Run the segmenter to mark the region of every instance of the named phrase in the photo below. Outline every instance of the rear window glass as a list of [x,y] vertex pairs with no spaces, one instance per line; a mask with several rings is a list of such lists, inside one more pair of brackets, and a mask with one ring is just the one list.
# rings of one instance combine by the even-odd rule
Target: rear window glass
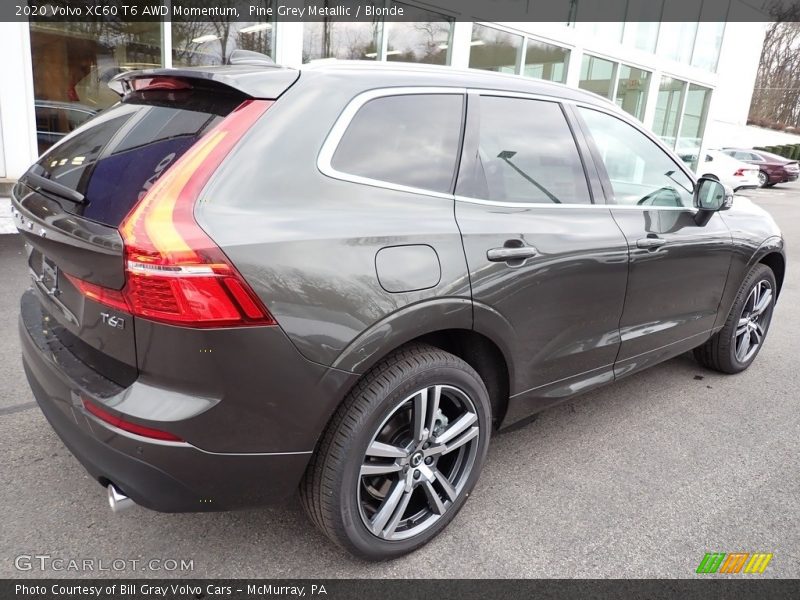
[[44,169],[43,176],[84,194],[84,203],[65,207],[82,216],[111,226],[118,226],[131,209],[168,167],[172,164],[208,130],[233,109],[238,102],[223,101],[215,104],[187,98],[180,102],[174,102],[174,94],[169,103],[160,101],[159,95],[141,96],[132,103],[124,103],[113,106],[89,121],[44,155],[37,163]]
[[455,94],[422,94],[383,97],[369,101],[361,107],[349,125],[334,154],[331,165],[337,171],[384,182],[445,193],[450,191],[458,155],[463,105],[463,96]]

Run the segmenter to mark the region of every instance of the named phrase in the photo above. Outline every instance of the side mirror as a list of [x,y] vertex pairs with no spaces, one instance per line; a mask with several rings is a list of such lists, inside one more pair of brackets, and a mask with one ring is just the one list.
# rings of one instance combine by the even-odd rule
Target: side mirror
[[734,193],[731,188],[714,179],[702,177],[697,181],[694,190],[694,206],[699,209],[696,219],[698,225],[702,226],[706,224],[714,212],[728,209],[732,206]]

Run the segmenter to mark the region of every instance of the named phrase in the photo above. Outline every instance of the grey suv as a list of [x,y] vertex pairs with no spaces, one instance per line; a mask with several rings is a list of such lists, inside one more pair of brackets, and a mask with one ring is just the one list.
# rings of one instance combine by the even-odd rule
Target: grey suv
[[493,430],[517,424],[552,405],[690,350],[709,368],[733,374],[748,367],[763,345],[786,268],[781,234],[767,213],[712,180],[696,180],[677,157],[614,105],[594,95],[556,84],[496,74],[410,66],[363,66],[341,62],[296,70],[250,65],[131,72],[120,76],[124,98],[65,138],[33,166],[13,190],[13,212],[27,244],[32,286],[22,297],[20,326],[25,370],[41,409],[67,446],[107,491],[113,509],[133,502],[158,511],[213,511],[260,505],[299,493],[308,515],[335,543],[362,557],[381,560],[404,554],[432,539],[454,518],[477,482]]

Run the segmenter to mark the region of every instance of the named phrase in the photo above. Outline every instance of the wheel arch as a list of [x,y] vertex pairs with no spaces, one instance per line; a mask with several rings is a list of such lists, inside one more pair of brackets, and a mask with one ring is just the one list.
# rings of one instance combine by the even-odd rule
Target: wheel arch
[[[487,387],[492,405],[492,418],[496,424],[502,422],[511,392],[514,373],[510,350],[505,342],[513,332],[509,326],[509,331],[478,331],[473,328],[473,304],[469,299],[457,298],[433,300],[405,307],[375,324],[350,343],[331,366],[362,375],[384,358],[402,347],[415,343],[425,343],[456,355],[478,372]],[[474,306],[475,311],[481,312],[483,308],[479,304]],[[340,403],[349,394],[350,388],[341,397]]]
[[758,260],[758,262],[767,266],[772,270],[775,276],[777,288],[776,293],[776,298],[780,295],[785,275],[786,264],[784,256],[779,252],[773,251],[767,253]]

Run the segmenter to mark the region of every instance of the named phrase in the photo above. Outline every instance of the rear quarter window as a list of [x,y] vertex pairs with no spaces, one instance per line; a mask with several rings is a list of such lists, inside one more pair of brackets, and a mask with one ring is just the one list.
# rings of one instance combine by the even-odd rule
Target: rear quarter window
[[451,191],[458,154],[464,101],[462,94],[413,94],[381,97],[366,102],[358,111],[350,122],[331,159],[331,167],[341,173],[392,184],[445,193]]

